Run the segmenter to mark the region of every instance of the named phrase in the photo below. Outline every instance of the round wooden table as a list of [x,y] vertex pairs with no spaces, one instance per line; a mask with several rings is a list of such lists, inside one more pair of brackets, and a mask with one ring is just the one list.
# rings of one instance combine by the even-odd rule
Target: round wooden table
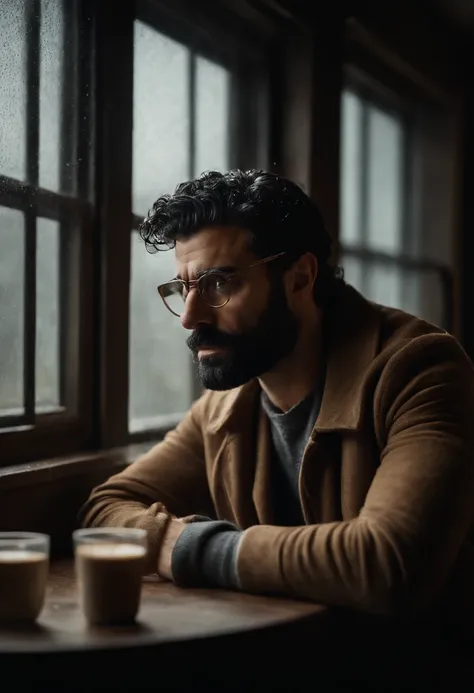
[[[391,621],[363,617],[311,603],[219,590],[182,589],[153,577],[144,578],[141,608],[135,625],[126,627],[88,627],[79,608],[73,560],[52,562],[45,607],[37,623],[29,627],[0,627],[0,669],[3,691],[11,690],[3,682],[23,691],[135,691],[240,691],[307,691],[311,689],[329,691],[351,691],[363,686],[366,691],[401,691],[427,685],[429,674],[438,685],[439,677],[434,668],[446,658],[444,644],[436,652],[430,645],[422,650],[427,640],[426,632],[421,638],[412,627],[397,626]],[[451,679],[460,662],[445,667]],[[448,687],[440,690],[474,690],[474,678],[470,689]]]

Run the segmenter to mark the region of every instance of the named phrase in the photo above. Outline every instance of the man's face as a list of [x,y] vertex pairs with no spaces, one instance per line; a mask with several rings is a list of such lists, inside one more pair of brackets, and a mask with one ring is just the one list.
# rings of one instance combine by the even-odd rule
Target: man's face
[[278,362],[292,352],[297,342],[299,327],[297,318],[288,306],[283,279],[270,280],[265,265],[247,268],[259,259],[249,249],[249,236],[246,231],[227,227],[214,228],[205,228],[189,239],[178,241],[176,245],[177,276],[185,280],[195,280],[202,271],[220,268],[244,268],[235,273],[227,272],[226,276],[232,277],[231,283],[232,291],[230,299],[226,305],[216,308],[207,305],[195,288],[189,292],[181,319],[182,325],[193,332],[187,341],[198,365],[198,374],[203,387],[213,390],[227,390],[241,385],[274,369]]

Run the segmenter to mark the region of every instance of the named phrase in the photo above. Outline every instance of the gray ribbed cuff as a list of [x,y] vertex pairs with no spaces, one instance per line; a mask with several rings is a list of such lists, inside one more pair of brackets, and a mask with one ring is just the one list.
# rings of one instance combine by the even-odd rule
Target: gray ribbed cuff
[[242,533],[231,523],[224,521],[206,521],[188,524],[180,535],[175,545],[172,555],[172,572],[174,581],[180,586],[213,586],[231,589],[239,589],[239,581],[237,567],[237,555],[238,547]]

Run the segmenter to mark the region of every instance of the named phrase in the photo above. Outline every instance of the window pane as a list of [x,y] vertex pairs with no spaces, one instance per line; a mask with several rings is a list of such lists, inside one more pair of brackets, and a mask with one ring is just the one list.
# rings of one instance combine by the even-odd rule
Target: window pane
[[23,389],[24,317],[24,255],[25,251],[24,220],[23,214],[18,211],[0,207],[0,342],[1,346],[0,355],[0,414],[21,414],[24,409]]
[[156,286],[172,278],[176,273],[174,252],[166,251],[152,255],[147,252],[137,233],[132,233],[131,252],[130,351],[129,430],[134,432],[159,426],[171,414],[181,414],[187,411],[192,401],[193,372],[190,354],[185,342],[186,334],[178,318],[173,316],[163,304],[157,292]]
[[23,180],[26,174],[26,137],[25,130],[26,108],[26,57],[25,53],[26,45],[26,16],[25,0],[1,0],[0,5],[0,159],[0,174]]
[[342,258],[342,264],[346,281],[363,294],[366,298],[375,302],[402,310],[448,330],[449,325],[445,324],[445,297],[443,291],[443,285],[440,274],[434,270],[404,269],[395,266],[391,267],[374,262],[365,262],[356,257],[346,256]]
[[369,198],[368,203],[368,240],[370,248],[389,252],[398,252],[402,251],[401,242],[402,199],[401,184],[402,150],[402,127],[400,121],[375,107],[370,107],[368,118],[368,170],[369,174],[368,179]]
[[361,241],[360,234],[360,220],[362,202],[361,195],[361,173],[363,164],[362,157],[362,105],[358,95],[347,91],[342,94],[342,131],[341,154],[341,194],[342,198],[341,217],[341,240],[347,244],[356,244]]
[[403,304],[405,310],[445,329],[449,327],[445,322],[445,297],[443,291],[443,285],[440,274],[433,270],[414,270],[406,273],[403,285]]
[[60,236],[59,223],[48,219],[39,218],[37,224],[37,257],[36,318],[36,409],[40,411],[46,411],[57,408],[60,404],[59,391],[59,376],[60,362],[59,339],[59,285],[60,277],[59,264]]
[[402,286],[403,274],[401,269],[396,267],[371,263],[365,268],[366,280],[366,297],[370,300],[383,305],[395,308],[403,309],[402,292]]
[[369,300],[391,307],[407,310],[404,304],[402,291],[404,274],[399,267],[380,264],[374,261],[365,261],[353,256],[344,256],[342,264],[346,281],[350,284]]
[[213,170],[224,171],[228,169],[229,106],[230,74],[224,67],[198,56],[196,63],[196,146],[194,175],[198,175],[206,170]]
[[[39,139],[39,183],[41,187],[56,191],[60,190],[60,164],[61,144],[60,140],[61,128],[61,99],[63,86],[62,71],[62,63],[64,26],[61,0],[41,0],[40,52],[40,89],[39,98],[40,102]],[[73,74],[70,78],[73,83]]]
[[351,285],[362,293],[364,292],[363,277],[363,265],[361,260],[355,257],[349,256],[343,256],[341,263],[344,270],[344,277],[347,283]]
[[134,62],[133,155],[133,211],[143,217],[157,197],[164,193],[172,192],[176,185],[189,177],[189,50],[184,46],[162,35],[136,19],[134,26]]

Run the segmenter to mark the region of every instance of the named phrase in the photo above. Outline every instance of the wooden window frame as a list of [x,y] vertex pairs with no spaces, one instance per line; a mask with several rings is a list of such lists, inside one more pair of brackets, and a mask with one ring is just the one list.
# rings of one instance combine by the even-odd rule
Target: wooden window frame
[[[92,422],[89,410],[92,382],[90,377],[93,337],[87,316],[93,304],[93,287],[87,280],[85,271],[92,257],[93,205],[90,195],[92,188],[92,169],[89,146],[93,127],[93,109],[85,85],[90,84],[92,75],[91,52],[92,28],[89,23],[90,9],[87,3],[63,3],[64,23],[69,27],[64,37],[63,94],[61,129],[60,193],[39,188],[39,72],[40,0],[33,0],[26,5],[27,58],[26,62],[27,86],[25,134],[26,138],[26,181],[20,181],[0,174],[0,205],[23,212],[25,221],[24,290],[24,349],[23,357],[24,415],[2,417],[0,431],[1,455],[0,466],[56,454],[66,454],[91,444]],[[54,412],[35,415],[35,388],[36,330],[27,328],[36,320],[36,265],[37,221],[40,216],[60,223],[60,287],[64,287],[67,276],[69,291],[60,291],[59,303],[60,337],[60,406]],[[71,160],[77,161],[72,177],[65,171]],[[64,367],[66,363],[74,364],[74,368]]]

